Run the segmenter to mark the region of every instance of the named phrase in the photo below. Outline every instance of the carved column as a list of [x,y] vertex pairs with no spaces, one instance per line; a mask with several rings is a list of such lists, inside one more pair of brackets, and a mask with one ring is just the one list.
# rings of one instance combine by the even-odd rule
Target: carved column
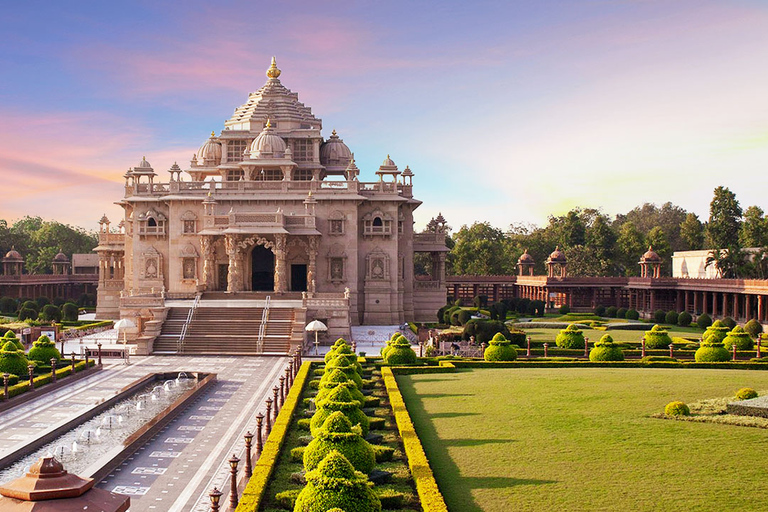
[[444,283],[446,278],[445,268],[446,262],[446,253],[440,252],[438,255],[438,270],[436,278],[440,283]]
[[242,272],[240,262],[240,257],[238,244],[240,236],[228,234],[225,239],[225,245],[227,254],[229,258],[228,281],[227,291],[232,292],[242,291]]
[[307,273],[307,290],[310,295],[316,293],[316,277],[317,271],[316,264],[319,241],[318,236],[309,236],[309,263]]
[[286,240],[287,236],[284,234],[276,234],[275,236],[274,253],[276,261],[275,268],[275,278],[274,280],[275,292],[285,292],[287,288],[286,261]]
[[202,280],[205,286],[206,290],[211,290],[214,288],[215,270],[215,244],[213,236],[201,236],[201,248],[203,255],[203,259]]

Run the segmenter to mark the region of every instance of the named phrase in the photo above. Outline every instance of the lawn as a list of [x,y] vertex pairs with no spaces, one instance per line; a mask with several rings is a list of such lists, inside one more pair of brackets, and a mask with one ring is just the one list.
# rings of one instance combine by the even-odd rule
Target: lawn
[[768,488],[764,483],[768,462],[763,451],[768,431],[761,429],[649,418],[672,400],[694,401],[730,395],[743,386],[768,391],[768,372],[735,370],[617,369],[559,368],[555,369],[484,369],[462,371],[452,374],[399,376],[398,382],[450,511],[574,510],[765,510]]

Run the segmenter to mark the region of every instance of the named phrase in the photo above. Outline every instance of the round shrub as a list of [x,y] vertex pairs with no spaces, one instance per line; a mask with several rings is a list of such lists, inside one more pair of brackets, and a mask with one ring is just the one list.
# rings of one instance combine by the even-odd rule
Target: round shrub
[[758,338],[763,331],[763,327],[761,323],[754,319],[751,319],[745,324],[744,329],[750,336],[754,338]]
[[720,320],[716,320],[709,328],[707,328],[702,336],[703,339],[706,340],[714,335],[715,342],[722,343],[725,338],[728,334],[729,328],[723,324]]
[[737,323],[734,319],[730,317],[727,317],[722,320],[722,324],[730,329],[733,329],[737,324]]
[[602,305],[598,305],[598,306],[594,308],[593,313],[598,316],[602,317],[604,316],[606,311],[606,307]]
[[23,308],[32,309],[39,313],[41,306],[35,301],[29,300],[22,302],[20,309],[25,309]]
[[705,329],[708,327],[712,325],[712,320],[710,316],[706,313],[702,313],[704,314],[699,315],[696,321],[696,323],[700,328]]
[[31,308],[27,308],[25,307],[19,310],[18,319],[21,321],[32,320],[36,320],[38,317],[38,312]]
[[389,349],[394,341],[402,335],[401,333],[396,331],[392,335],[386,342],[385,347],[384,345],[380,351],[382,357],[385,357],[386,353]]
[[612,338],[609,334],[605,334],[601,338],[590,351],[589,357],[590,361],[624,361],[624,356],[623,352],[619,346],[615,345]]
[[21,341],[18,339],[14,331],[8,330],[0,341],[0,346],[4,345],[5,343],[9,341],[13,342],[17,349],[23,352],[25,351],[25,348]]
[[337,356],[342,354],[349,355],[355,355],[351,348],[349,344],[343,338],[339,338],[331,347],[324,357],[324,362],[327,363],[332,359]]
[[517,351],[505,337],[498,332],[489,343],[489,345],[484,352],[484,359],[487,361],[512,361],[516,359],[517,355]]
[[737,350],[752,350],[754,343],[752,338],[742,327],[738,325],[732,329],[723,340],[724,348],[730,351],[735,344]]
[[660,324],[665,322],[666,318],[666,313],[662,310],[656,310],[654,313],[654,317],[655,323]]
[[715,335],[711,335],[707,338],[705,338],[700,347],[695,353],[695,362],[725,362],[730,359],[730,355],[727,349],[725,349],[722,343],[718,341],[717,337]]
[[454,326],[458,326],[460,325],[459,316],[462,310],[463,309],[457,309],[451,313],[450,318],[450,325]]
[[464,326],[471,318],[471,311],[462,309],[459,313],[458,316],[458,320],[460,325]]
[[496,333],[501,333],[505,338],[510,339],[511,333],[505,324],[500,321],[477,319],[471,319],[464,327],[462,338],[468,341],[472,335],[477,343],[486,343],[490,341]]
[[645,332],[645,340],[646,348],[651,349],[667,349],[671,343],[672,345],[672,340],[667,331],[658,325],[654,325],[651,330]]
[[298,495],[294,508],[294,512],[327,512],[331,509],[337,508],[347,512],[380,512],[382,508],[381,503],[372,490],[372,485],[365,475],[355,470],[352,464],[341,454],[337,451],[331,451],[319,464],[316,469],[306,473],[307,484]]
[[360,425],[362,435],[366,436],[369,430],[369,419],[362,411],[358,403],[352,396],[348,389],[342,386],[336,386],[323,400],[316,403],[318,409],[312,417],[310,421],[310,430],[313,437],[317,437],[323,424],[333,412],[340,411],[348,418],[352,425]]
[[408,340],[404,336],[400,336],[390,345],[389,349],[384,357],[384,362],[391,365],[410,364],[416,363],[417,357]]
[[349,379],[354,381],[360,390],[363,384],[362,379],[358,368],[359,363],[351,363],[345,355],[339,355],[326,364],[326,374],[333,371],[334,369],[338,369],[345,373]]
[[605,309],[605,316],[609,318],[615,318],[617,314],[618,309],[614,306],[611,306]]
[[11,341],[7,341],[0,350],[0,373],[8,373],[20,376],[24,376],[28,374],[28,367],[29,363],[23,351],[18,350],[16,345]]
[[679,320],[679,315],[676,311],[670,310],[670,311],[666,313],[665,319],[665,323],[669,325],[677,325]]
[[304,468],[307,472],[315,469],[330,452],[335,450],[342,454],[352,465],[356,470],[367,474],[371,472],[375,465],[375,455],[372,446],[362,438],[360,434],[353,431],[351,423],[343,413],[338,411],[331,414],[323,424],[318,434],[309,444],[304,451],[303,458]]
[[621,308],[617,309],[617,312],[616,317],[620,319],[625,319],[628,310],[627,309],[628,308]]
[[640,315],[638,311],[634,309],[629,309],[626,314],[626,319],[633,320],[638,320]]
[[52,358],[59,360],[61,360],[61,355],[54,342],[52,342],[48,336],[42,335],[33,343],[33,347],[29,350],[28,358],[31,360],[37,361],[42,364],[49,365]]
[[758,393],[752,388],[745,387],[740,389],[736,393],[735,398],[738,400],[745,400],[752,399],[758,397]]
[[35,301],[38,306],[38,311],[41,311],[43,307],[49,304],[51,304],[50,300],[47,297],[41,296],[35,299]]
[[441,307],[437,312],[437,317],[438,323],[444,323],[444,315],[447,310],[452,306],[448,305]]
[[571,312],[570,307],[566,304],[559,306],[559,314],[564,315],[565,315]]
[[361,408],[365,403],[365,397],[357,386],[354,381],[350,380],[344,372],[338,369],[330,371],[326,371],[320,381],[317,394],[315,397],[315,404],[327,398],[331,391],[338,386],[346,387],[354,400],[358,401]]
[[15,299],[8,297],[4,297],[0,299],[0,313],[7,314],[5,315],[10,315],[14,314],[17,308],[17,302]]
[[55,297],[52,303],[56,306],[59,307],[60,307],[67,302],[66,301],[63,297]]
[[585,346],[585,340],[582,331],[574,324],[569,324],[566,329],[560,331],[556,337],[556,345],[561,348],[572,349],[583,349]]
[[52,304],[48,304],[43,307],[41,312],[39,316],[42,320],[49,321],[54,321],[58,322],[61,321],[61,310],[56,306]]
[[690,415],[690,410],[688,406],[684,402],[678,401],[673,401],[666,405],[665,410],[665,414],[668,416],[686,416]]
[[79,309],[77,305],[71,302],[65,302],[61,307],[61,311],[63,320],[73,322],[78,320],[79,316]]
[[691,314],[686,311],[682,311],[678,316],[677,326],[686,327],[690,326],[691,322],[692,322],[692,318]]

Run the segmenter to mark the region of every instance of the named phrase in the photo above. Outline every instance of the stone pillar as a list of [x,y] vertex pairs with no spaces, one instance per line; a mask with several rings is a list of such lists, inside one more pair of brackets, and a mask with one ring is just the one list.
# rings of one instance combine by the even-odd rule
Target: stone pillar
[[445,273],[446,257],[446,253],[442,252],[438,254],[438,274],[436,278],[439,282],[444,283],[445,281]]
[[308,293],[313,294],[316,292],[316,279],[317,271],[316,264],[319,241],[318,237],[313,235],[309,237],[309,262],[307,272],[307,289]]
[[242,271],[240,261],[240,251],[238,245],[240,240],[238,235],[226,234],[225,243],[226,250],[229,260],[227,291],[232,292],[242,291]]
[[746,321],[750,320],[749,319],[752,314],[752,299],[751,295],[747,294],[745,296],[745,311],[744,316]]
[[276,293],[285,292],[287,288],[286,257],[286,239],[287,235],[283,234],[275,234],[275,242],[273,251],[275,256],[276,263],[275,264],[274,289]]
[[655,299],[656,299],[655,295],[655,290],[651,290],[650,293],[650,312],[651,314],[655,313],[656,308],[655,307]]
[[733,315],[734,319],[738,321],[740,312],[739,301],[740,303],[740,298],[738,293],[734,293],[733,296],[733,309],[732,307]]
[[205,286],[206,290],[210,291],[214,288],[215,278],[215,245],[213,236],[205,236],[201,236],[201,246],[203,259],[202,280]]
[[676,292],[676,312],[680,312],[683,306],[683,300],[682,293],[679,289]]
[[699,310],[700,312],[699,305],[700,304],[699,297],[699,292],[695,291],[693,291],[693,305],[694,313],[698,313]]
[[729,311],[730,311],[728,303],[728,294],[724,293],[722,293],[722,317],[724,318],[729,315]]
[[763,304],[763,296],[758,294],[757,299],[757,307],[758,313],[757,311],[758,320],[759,322],[763,322],[764,317]]
[[718,314],[718,297],[716,292],[712,292],[712,314],[713,320]]

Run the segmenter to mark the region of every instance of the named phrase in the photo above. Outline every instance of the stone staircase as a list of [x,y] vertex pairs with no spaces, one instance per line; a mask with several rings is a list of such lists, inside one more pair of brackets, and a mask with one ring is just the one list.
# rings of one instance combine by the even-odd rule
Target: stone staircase
[[[257,346],[264,307],[197,307],[189,325],[180,353],[178,340],[190,308],[170,307],[160,335],[154,340],[154,354],[161,354],[240,355],[256,355],[260,353]],[[289,307],[273,307],[269,309],[268,319],[266,323],[262,355],[286,355],[290,350],[292,339],[297,338],[296,326],[304,327],[296,321],[301,312]]]

